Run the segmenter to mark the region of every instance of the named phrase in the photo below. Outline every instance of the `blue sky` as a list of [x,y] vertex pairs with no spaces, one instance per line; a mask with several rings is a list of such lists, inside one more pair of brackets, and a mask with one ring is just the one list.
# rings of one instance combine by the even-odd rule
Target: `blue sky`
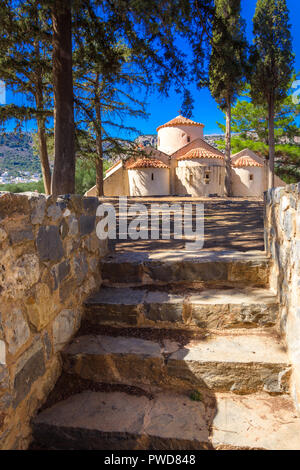
[[[176,94],[174,90],[170,90],[169,96],[165,98],[154,94],[148,97],[147,111],[149,114],[149,118],[145,120],[141,119],[137,120],[132,118],[127,120],[125,124],[128,126],[133,126],[139,129],[142,134],[152,134],[156,133],[156,127],[168,121],[179,114],[181,103],[181,96]],[[208,89],[197,90],[195,87],[190,87],[195,101],[193,114],[192,118],[197,121],[202,122],[205,126],[204,130],[205,134],[219,133],[220,130],[216,122],[223,122],[223,113],[218,110],[217,106]],[[290,11],[290,19],[293,41],[294,51],[296,55],[295,69],[300,72],[300,42],[299,38],[300,22],[300,0],[286,0]],[[256,0],[242,0],[242,17],[246,20],[248,41],[252,41],[252,20],[255,10],[256,4]],[[21,104],[25,104],[26,98],[22,96],[16,97],[7,89],[6,99],[8,103],[12,103],[17,102]],[[23,126],[25,130],[31,131],[33,123],[29,122]],[[12,125],[8,125],[6,130],[12,130]]]
[[[154,133],[157,126],[166,122],[176,116],[180,107],[181,100],[180,96],[173,92],[167,99],[152,96],[147,110],[150,114],[148,121],[139,121],[139,127],[143,133]],[[223,113],[218,110],[217,106],[208,89],[199,90],[191,88],[195,100],[195,104],[192,118],[197,121],[201,122],[205,125],[204,134],[220,133],[221,132],[216,122],[223,122]],[[300,72],[300,42],[299,38],[300,24],[300,0],[286,0],[290,11],[290,18],[293,40],[294,51],[296,55],[295,69]],[[252,19],[255,12],[256,0],[242,0],[242,17],[246,20],[247,28],[247,34],[248,40],[252,42]]]

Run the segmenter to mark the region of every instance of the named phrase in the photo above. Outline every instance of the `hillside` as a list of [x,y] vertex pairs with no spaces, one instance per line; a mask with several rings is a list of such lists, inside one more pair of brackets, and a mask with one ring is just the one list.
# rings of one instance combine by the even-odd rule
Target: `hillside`
[[27,172],[31,174],[40,173],[40,164],[38,156],[34,155],[33,146],[33,138],[31,133],[7,132],[9,133],[0,133],[0,174],[6,172],[11,176],[17,176],[22,173]]

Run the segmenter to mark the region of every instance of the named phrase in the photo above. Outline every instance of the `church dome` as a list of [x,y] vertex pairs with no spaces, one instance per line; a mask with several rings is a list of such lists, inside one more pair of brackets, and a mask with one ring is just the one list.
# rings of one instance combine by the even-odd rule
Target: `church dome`
[[188,126],[204,127],[205,126],[201,123],[198,123],[181,115],[180,115],[162,125],[157,128],[157,131],[164,128],[169,127]]
[[162,125],[157,128],[158,138],[157,149],[167,154],[167,155],[171,155],[184,146],[198,138],[203,138],[203,133],[204,125],[187,118],[181,115],[180,115]]

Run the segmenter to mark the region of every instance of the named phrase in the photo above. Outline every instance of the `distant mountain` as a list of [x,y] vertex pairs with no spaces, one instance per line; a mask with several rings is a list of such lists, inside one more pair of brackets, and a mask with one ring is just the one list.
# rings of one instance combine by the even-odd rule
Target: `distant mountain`
[[[145,146],[151,146],[156,148],[157,146],[157,135],[154,135],[150,134],[152,135],[142,135],[135,139],[136,142]],[[212,134],[210,135],[206,135],[204,136],[204,140],[211,145],[215,147],[220,140],[224,140],[224,134]]]
[[[20,172],[39,173],[41,172],[39,158],[34,152],[33,145],[33,134],[29,132],[4,132],[0,134],[0,174],[6,171],[11,175],[16,175]],[[148,135],[142,135],[135,139],[135,142],[147,146],[157,147],[157,134],[150,134]],[[216,142],[224,138],[224,136],[215,134],[216,135],[205,136],[205,140],[214,146]]]
[[20,172],[38,173],[41,171],[39,157],[34,154],[33,145],[33,137],[31,133],[11,132],[0,133],[0,174],[6,171],[12,175],[16,175]]
[[153,134],[154,135],[150,134],[151,135],[142,135],[136,138],[135,141],[136,143],[141,144],[146,147],[149,146],[151,146],[155,148],[157,147],[157,135]]

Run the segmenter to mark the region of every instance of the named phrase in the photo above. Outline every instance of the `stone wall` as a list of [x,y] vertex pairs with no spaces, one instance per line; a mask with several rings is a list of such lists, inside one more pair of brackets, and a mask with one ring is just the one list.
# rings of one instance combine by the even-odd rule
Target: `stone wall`
[[0,193],[0,371],[0,449],[26,449],[30,441],[31,432],[29,424],[30,419],[45,400],[61,372],[60,351],[76,332],[80,325],[83,300],[101,285],[99,261],[107,252],[107,243],[98,239],[95,232],[96,210],[99,203],[96,198],[83,198],[79,196],[64,196],[56,199],[33,193],[20,194]]
[[267,250],[271,256],[272,261],[270,285],[278,294],[280,303],[279,322],[279,327],[285,338],[289,353],[293,366],[293,378],[292,389],[294,400],[300,412],[300,183],[294,185],[290,185],[283,188],[276,188],[267,192],[265,198],[266,205],[265,214],[265,240]]

